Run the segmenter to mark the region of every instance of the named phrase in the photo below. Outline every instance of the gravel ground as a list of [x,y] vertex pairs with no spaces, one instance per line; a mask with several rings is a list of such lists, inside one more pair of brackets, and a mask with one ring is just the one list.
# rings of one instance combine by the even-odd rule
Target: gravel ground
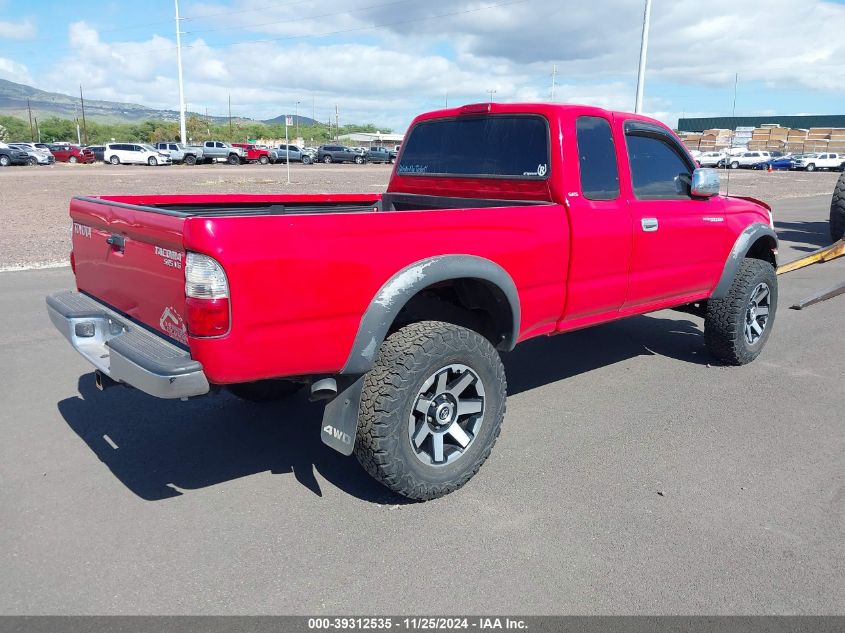
[[[57,164],[51,167],[8,168],[0,170],[0,190],[6,203],[0,210],[0,221],[5,230],[0,235],[0,271],[67,265],[70,242],[68,203],[71,197],[81,195],[176,193],[261,193],[380,192],[385,190],[391,171],[390,165],[291,165],[291,184],[287,185],[285,165],[266,166],[248,165],[236,167],[225,165],[161,167]],[[739,171],[730,173],[730,194],[756,197],[769,202],[820,195],[831,195],[838,173],[764,172]],[[727,189],[727,178],[723,174],[723,191]]]

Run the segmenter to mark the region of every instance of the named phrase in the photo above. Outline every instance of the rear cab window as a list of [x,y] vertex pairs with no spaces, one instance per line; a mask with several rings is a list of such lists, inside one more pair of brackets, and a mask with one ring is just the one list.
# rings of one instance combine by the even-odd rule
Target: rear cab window
[[401,160],[397,168],[397,174],[405,176],[438,176],[480,178],[497,178],[546,180],[549,176],[550,155],[549,128],[546,119],[538,115],[507,114],[477,115],[466,114],[455,117],[420,121],[410,131],[404,144]]

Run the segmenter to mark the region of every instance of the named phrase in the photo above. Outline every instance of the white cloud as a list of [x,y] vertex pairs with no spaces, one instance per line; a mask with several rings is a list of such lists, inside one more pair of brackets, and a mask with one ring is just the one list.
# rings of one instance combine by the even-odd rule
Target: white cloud
[[0,57],[0,78],[18,83],[31,84],[33,80],[26,66],[6,58]]
[[[312,98],[317,103],[317,119],[333,119],[337,103],[342,121],[372,122],[402,129],[414,113],[441,106],[448,92],[449,104],[483,101],[492,88],[497,101],[548,100],[553,63],[559,68],[556,100],[569,103],[583,102],[615,109],[632,108],[643,4],[629,0],[596,0],[590,4],[555,0],[528,0],[480,10],[505,0],[430,0],[426,3],[394,0],[360,0],[364,5],[335,0],[268,5],[266,0],[243,0],[236,5],[190,4],[182,11],[186,15],[183,57],[187,100],[192,110],[223,114],[230,93],[235,114],[265,119],[293,109],[300,100],[300,114],[311,115]],[[672,125],[682,108],[702,111],[700,103],[674,103],[647,90],[658,81],[680,86],[729,88],[737,71],[743,82],[758,81],[776,88],[800,88],[820,93],[841,94],[845,85],[845,43],[839,34],[845,21],[845,6],[821,0],[709,0],[706,12],[696,0],[677,0],[653,5],[645,108]],[[91,25],[79,21],[69,27],[71,50],[44,75],[47,84],[39,87],[73,93],[81,80],[90,98],[140,102],[155,107],[175,109],[178,103],[174,40],[156,35],[140,42],[105,41]],[[21,65],[15,70],[0,65],[0,73],[27,73]],[[215,38],[223,37],[240,45],[214,45]],[[315,39],[311,37],[344,30],[346,35]]]
[[36,27],[28,18],[17,22],[0,20],[0,39],[5,40],[11,39],[16,40],[22,40],[35,38],[36,33]]

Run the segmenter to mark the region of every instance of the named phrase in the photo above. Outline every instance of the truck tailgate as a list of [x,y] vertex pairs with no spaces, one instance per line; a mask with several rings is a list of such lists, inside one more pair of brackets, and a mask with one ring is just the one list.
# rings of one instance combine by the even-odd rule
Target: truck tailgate
[[72,243],[77,285],[79,289],[111,307],[183,344],[188,342],[184,320],[185,306],[184,251],[182,241],[184,219],[105,200],[90,198],[76,198],[71,201],[70,212],[73,223]]

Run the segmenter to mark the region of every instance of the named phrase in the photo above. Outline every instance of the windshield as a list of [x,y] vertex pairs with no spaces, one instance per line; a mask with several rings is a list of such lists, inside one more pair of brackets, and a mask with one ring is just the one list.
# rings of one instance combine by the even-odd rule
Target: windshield
[[441,175],[472,177],[495,177],[545,179],[549,173],[549,134],[546,120],[536,115],[492,115],[488,116],[462,116],[455,118],[424,121],[413,127],[403,146],[403,152],[397,170],[397,174],[414,176]]

